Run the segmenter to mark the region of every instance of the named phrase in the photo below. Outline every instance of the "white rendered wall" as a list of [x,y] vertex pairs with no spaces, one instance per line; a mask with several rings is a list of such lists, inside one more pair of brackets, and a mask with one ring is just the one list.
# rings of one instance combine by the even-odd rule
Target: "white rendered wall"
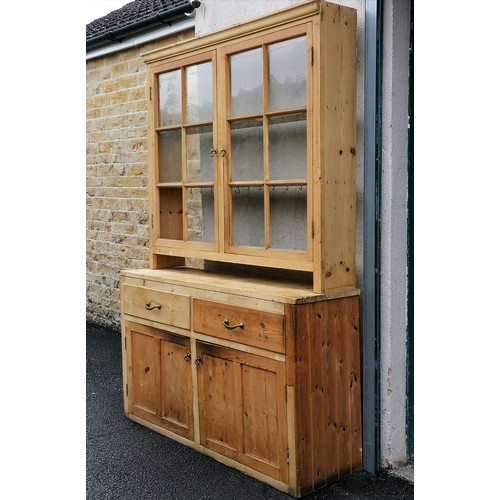
[[236,25],[248,20],[281,10],[288,7],[305,2],[305,0],[202,0],[201,6],[196,10],[195,31],[196,36],[202,35],[230,26]]
[[380,457],[382,466],[394,468],[406,462],[406,349],[407,327],[407,224],[408,92],[409,0],[389,0],[384,3],[383,19],[382,94],[382,159],[381,214],[381,306],[380,371],[381,383],[380,406]]

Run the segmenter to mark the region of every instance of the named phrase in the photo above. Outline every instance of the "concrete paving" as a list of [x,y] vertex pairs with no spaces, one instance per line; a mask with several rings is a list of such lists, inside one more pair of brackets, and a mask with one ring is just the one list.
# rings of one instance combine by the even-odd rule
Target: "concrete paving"
[[[292,497],[127,419],[123,412],[120,338],[118,333],[92,324],[87,324],[87,463],[87,500],[117,499],[122,500],[290,500]],[[362,470],[342,480],[305,497],[309,499],[414,499],[413,475],[405,477],[384,470],[374,476]]]

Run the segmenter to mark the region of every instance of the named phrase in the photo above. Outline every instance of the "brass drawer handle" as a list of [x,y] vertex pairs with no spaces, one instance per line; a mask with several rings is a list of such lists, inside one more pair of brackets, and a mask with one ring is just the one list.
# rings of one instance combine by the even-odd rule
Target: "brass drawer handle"
[[245,323],[241,322],[235,325],[229,325],[229,319],[224,319],[223,324],[225,328],[229,330],[233,330],[237,328],[244,328],[244,324]]
[[148,310],[152,310],[156,308],[159,309],[161,309],[161,304],[157,303],[156,303],[153,305],[152,306],[150,301],[146,301],[145,306],[146,309]]

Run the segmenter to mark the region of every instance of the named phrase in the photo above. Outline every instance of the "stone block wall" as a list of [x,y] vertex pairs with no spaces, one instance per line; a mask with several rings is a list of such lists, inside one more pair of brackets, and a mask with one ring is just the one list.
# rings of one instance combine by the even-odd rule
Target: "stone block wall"
[[146,67],[139,54],[194,36],[193,29],[184,32],[140,46],[87,61],[87,96],[86,158],[87,178],[86,206],[87,320],[114,330],[120,330],[119,274],[122,269],[149,267],[148,209],[147,100],[149,96],[146,79]]

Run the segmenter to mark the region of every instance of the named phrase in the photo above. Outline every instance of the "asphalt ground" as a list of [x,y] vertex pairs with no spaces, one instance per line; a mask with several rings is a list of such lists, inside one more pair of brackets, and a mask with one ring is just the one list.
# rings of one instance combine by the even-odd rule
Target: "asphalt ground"
[[[191,449],[133,422],[125,417],[123,410],[120,337],[117,332],[88,323],[86,341],[87,370],[86,397],[86,480],[87,500],[102,500],[107,499],[130,500],[290,500],[292,497]],[[346,478],[305,497],[307,499],[414,499],[414,484],[385,470],[373,475],[365,471],[359,471]]]

